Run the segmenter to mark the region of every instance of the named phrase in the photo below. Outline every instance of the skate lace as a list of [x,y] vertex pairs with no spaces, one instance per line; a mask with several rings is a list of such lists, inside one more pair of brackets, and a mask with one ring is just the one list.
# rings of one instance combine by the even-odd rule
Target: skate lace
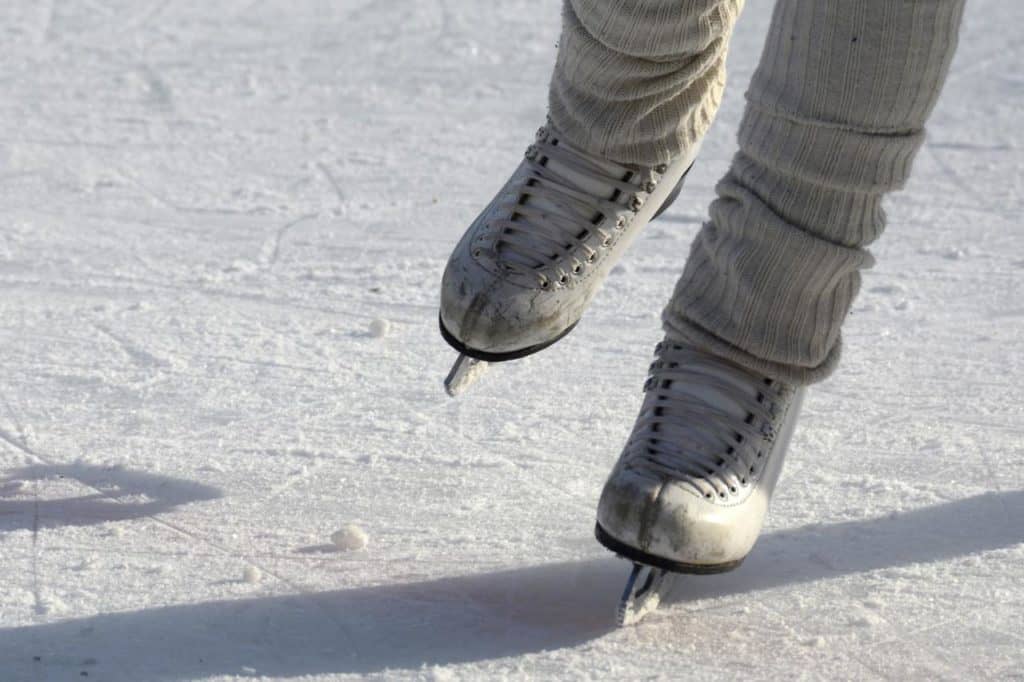
[[[506,270],[536,276],[541,287],[565,285],[573,275],[579,275],[598,260],[600,251],[611,247],[629,222],[624,209],[634,213],[642,206],[646,197],[655,188],[659,171],[663,173],[666,168],[642,169],[614,163],[560,142],[552,130],[542,127],[537,134],[536,141],[526,152],[527,173],[514,200],[506,200],[500,206],[504,218],[495,219],[490,226],[499,233],[489,254]],[[606,196],[597,196],[594,186],[605,189]],[[616,216],[610,229],[603,224],[612,216]]]
[[626,450],[629,466],[639,467],[665,475],[708,499],[727,499],[757,479],[765,463],[765,451],[775,436],[774,424],[788,387],[770,379],[759,379],[728,361],[689,347],[665,342],[657,347],[657,355],[644,388],[648,395]]

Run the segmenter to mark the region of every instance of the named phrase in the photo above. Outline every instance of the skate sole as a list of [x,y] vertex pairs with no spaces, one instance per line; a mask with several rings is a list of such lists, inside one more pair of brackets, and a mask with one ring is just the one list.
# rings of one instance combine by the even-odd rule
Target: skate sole
[[662,569],[674,573],[707,575],[727,572],[735,569],[742,563],[743,559],[719,564],[693,564],[676,561],[641,551],[618,540],[605,531],[598,523],[595,527],[595,536],[599,543],[616,554],[635,563]]
[[574,329],[577,323],[575,322],[556,336],[548,341],[512,351],[500,352],[496,353],[474,349],[462,343],[446,329],[439,315],[439,326],[441,335],[450,346],[460,353],[469,357],[491,363],[496,363],[519,359],[540,351],[552,345],[562,339]]

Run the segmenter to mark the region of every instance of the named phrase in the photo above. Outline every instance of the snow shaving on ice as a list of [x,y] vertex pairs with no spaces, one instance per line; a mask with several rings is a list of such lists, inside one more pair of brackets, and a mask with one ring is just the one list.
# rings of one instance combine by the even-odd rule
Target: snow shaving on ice
[[349,524],[332,534],[330,539],[334,546],[343,551],[356,551],[364,549],[368,543],[368,535],[363,529],[354,524]]
[[369,333],[375,338],[382,338],[388,335],[390,328],[390,324],[388,320],[380,318],[378,318],[371,321],[369,325]]

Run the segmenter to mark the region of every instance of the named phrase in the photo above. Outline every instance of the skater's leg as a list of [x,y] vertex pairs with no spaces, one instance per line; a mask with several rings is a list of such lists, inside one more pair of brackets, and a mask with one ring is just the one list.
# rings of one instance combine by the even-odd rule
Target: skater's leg
[[744,559],[760,532],[795,424],[804,385],[825,375],[838,361],[840,327],[859,286],[859,271],[872,261],[865,248],[883,230],[882,197],[904,183],[954,50],[963,1],[779,0],[762,60],[749,91],[738,152],[711,208],[711,219],[696,238],[687,267],[665,315],[667,341],[659,345],[645,388],[646,396],[631,436],[605,486],[598,507],[598,539],[609,548],[640,563],[685,572],[726,571]]
[[599,156],[621,162],[651,165],[668,162],[696,144],[707,130],[717,110],[725,82],[725,58],[731,31],[744,1],[738,0],[566,0],[563,12],[563,28],[549,102],[551,122],[573,143]]
[[453,251],[442,279],[440,322],[442,336],[463,356],[446,383],[451,394],[456,393],[484,368],[466,358],[489,362],[515,359],[545,349],[572,331],[609,272],[642,228],[673,201],[718,105],[724,80],[725,49],[742,0],[569,0],[565,5],[563,35],[550,92],[550,125],[542,127],[509,181],[472,224]]
[[718,190],[708,221],[694,242],[687,266],[663,318],[669,338],[697,344],[758,372],[800,385],[821,379],[835,367],[840,353],[840,328],[860,285],[859,271],[873,264],[865,247],[880,235],[885,219],[880,203],[886,194],[903,186],[923,137],[923,126],[936,100],[954,52],[964,0],[890,0],[778,0],[760,65],[747,92],[748,104],[739,134],[740,149]]

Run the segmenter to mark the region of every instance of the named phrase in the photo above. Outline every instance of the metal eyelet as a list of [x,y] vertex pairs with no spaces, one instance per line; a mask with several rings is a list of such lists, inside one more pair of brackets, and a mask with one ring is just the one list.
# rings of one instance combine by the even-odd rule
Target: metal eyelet
[[664,174],[667,170],[669,165],[665,164],[659,164],[653,169],[659,174]]
[[653,181],[648,181],[643,188],[647,193],[652,193],[656,187],[656,183]]
[[632,195],[630,202],[630,208],[634,211],[639,211],[644,204],[643,198],[637,195]]
[[618,216],[617,218],[615,227],[620,230],[624,228],[626,224],[626,220],[625,216]]

